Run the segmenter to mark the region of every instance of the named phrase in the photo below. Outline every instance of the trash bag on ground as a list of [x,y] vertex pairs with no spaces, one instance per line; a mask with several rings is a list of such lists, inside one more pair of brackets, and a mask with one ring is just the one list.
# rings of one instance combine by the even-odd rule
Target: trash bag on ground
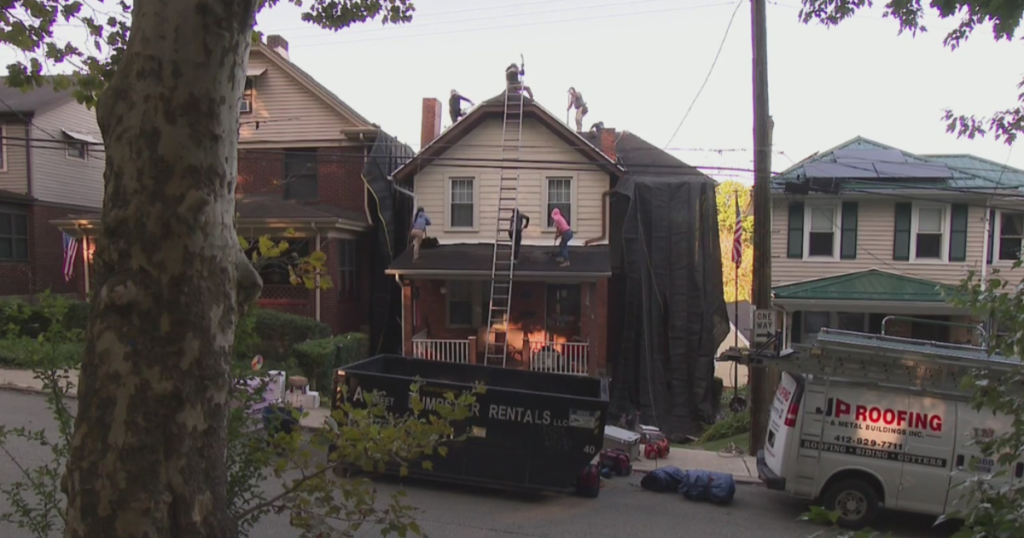
[[679,491],[680,486],[683,480],[684,472],[678,468],[673,466],[667,466],[652,470],[641,479],[641,487],[647,490],[660,493]]
[[690,470],[682,473],[681,482],[678,491],[688,499],[696,501],[705,501],[722,505],[729,504],[733,499],[736,489],[735,481],[732,474],[700,470]]

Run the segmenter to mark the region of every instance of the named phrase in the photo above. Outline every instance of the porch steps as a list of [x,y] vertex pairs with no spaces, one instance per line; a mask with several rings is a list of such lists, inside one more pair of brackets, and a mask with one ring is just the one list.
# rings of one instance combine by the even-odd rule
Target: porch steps
[[[512,225],[518,207],[519,185],[519,161],[521,148],[524,98],[521,92],[505,90],[502,141],[502,166],[499,179],[498,208],[492,265],[490,299],[488,314],[488,333],[485,345],[485,364],[506,366],[507,336],[514,272],[514,245],[518,228]],[[509,229],[513,230],[513,238],[508,235]]]

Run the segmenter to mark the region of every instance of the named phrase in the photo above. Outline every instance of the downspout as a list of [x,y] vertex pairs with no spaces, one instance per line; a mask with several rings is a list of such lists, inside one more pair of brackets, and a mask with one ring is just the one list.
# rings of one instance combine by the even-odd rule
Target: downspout
[[[364,180],[363,198],[364,196],[364,210],[366,215],[367,223],[373,224],[372,217],[369,205],[369,198],[367,194],[369,187]],[[363,167],[360,171],[361,180],[363,180],[362,176],[363,170],[366,166],[369,152],[365,143],[365,138],[363,133],[359,133],[359,138],[364,158]]]
[[[988,262],[991,227],[991,210],[989,206],[992,198],[987,198],[984,209],[984,234],[982,239],[983,247],[981,262],[981,288],[983,294],[987,291]],[[981,333],[984,339],[979,343],[984,347],[988,347],[987,335],[991,333],[991,328],[992,316],[990,310],[983,321],[985,330]]]
[[584,243],[585,246],[589,246],[596,243],[607,239],[608,231],[608,220],[610,217],[610,196],[615,190],[609,189],[602,194],[602,218],[601,223],[602,229],[601,234],[599,237],[586,240]]
[[[315,320],[319,322],[321,319],[321,299],[320,276],[320,272],[318,269],[315,275]],[[315,232],[315,251],[320,253],[321,249],[320,244],[321,239],[320,232],[315,223],[311,222],[311,226]]]

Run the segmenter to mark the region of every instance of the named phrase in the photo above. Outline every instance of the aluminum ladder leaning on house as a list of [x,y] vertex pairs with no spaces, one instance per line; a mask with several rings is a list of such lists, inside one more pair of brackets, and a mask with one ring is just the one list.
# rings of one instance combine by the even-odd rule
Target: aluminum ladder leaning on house
[[[490,298],[488,314],[488,333],[485,345],[485,364],[506,366],[507,336],[513,284],[515,235],[519,233],[518,227],[512,224],[518,204],[520,170],[519,165],[522,137],[524,98],[522,92],[508,87],[505,93],[502,138],[502,156],[498,190],[498,207],[492,265]],[[513,238],[506,233],[509,229],[513,230]]]

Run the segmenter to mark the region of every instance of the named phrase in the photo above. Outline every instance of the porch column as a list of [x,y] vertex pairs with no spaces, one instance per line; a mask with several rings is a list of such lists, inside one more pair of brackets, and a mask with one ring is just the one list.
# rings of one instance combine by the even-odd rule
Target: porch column
[[[320,270],[317,270],[315,276],[315,318],[317,322],[321,321],[321,305]],[[315,252],[321,252],[321,237],[319,229],[314,226],[314,230],[316,230],[315,241]]]
[[83,233],[82,236],[82,246],[83,268],[83,276],[85,280],[85,291],[86,297],[88,300],[88,295],[90,291],[90,280],[89,239],[87,234]]

